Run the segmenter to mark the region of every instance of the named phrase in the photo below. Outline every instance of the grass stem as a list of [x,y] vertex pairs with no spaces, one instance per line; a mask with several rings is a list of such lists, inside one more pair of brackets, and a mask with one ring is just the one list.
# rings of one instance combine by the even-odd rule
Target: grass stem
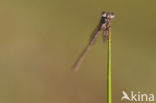
[[108,67],[107,70],[108,68],[107,73],[107,103],[112,103],[112,99],[111,88],[111,27],[109,27],[108,34],[109,32],[108,45]]

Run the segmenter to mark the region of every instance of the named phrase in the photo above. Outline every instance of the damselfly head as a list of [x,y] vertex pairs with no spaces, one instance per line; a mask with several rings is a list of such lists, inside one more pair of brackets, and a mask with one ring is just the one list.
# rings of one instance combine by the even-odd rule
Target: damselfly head
[[115,15],[114,13],[108,13],[107,18],[112,19],[116,16]]
[[107,16],[107,12],[103,11],[102,13],[102,17],[106,17]]

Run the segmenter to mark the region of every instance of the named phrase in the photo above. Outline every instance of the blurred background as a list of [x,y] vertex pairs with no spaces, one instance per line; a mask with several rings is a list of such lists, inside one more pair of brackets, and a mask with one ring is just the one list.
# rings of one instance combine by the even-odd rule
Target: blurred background
[[0,3],[0,102],[3,103],[106,103],[107,95],[107,80],[106,76],[107,70],[107,43],[104,44],[101,37],[101,32],[99,35],[94,46],[90,50],[87,54],[81,66],[79,71],[75,73],[71,71],[73,64],[88,42],[90,35],[96,26],[100,19],[101,13],[103,11],[115,12],[116,16],[112,21],[112,103],[120,103],[123,89],[128,93],[131,91],[145,93],[151,93],[156,95],[156,84],[155,80],[156,76],[156,48],[155,44],[156,32],[155,28],[156,23],[155,0],[86,0],[1,0]]

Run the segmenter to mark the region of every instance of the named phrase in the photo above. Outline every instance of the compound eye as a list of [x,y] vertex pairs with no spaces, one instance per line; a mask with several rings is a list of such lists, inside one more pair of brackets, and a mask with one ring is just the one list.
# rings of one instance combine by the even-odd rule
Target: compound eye
[[107,16],[107,12],[103,11],[102,13],[102,17],[106,17]]
[[110,13],[109,17],[112,19],[115,18],[115,14],[114,13]]

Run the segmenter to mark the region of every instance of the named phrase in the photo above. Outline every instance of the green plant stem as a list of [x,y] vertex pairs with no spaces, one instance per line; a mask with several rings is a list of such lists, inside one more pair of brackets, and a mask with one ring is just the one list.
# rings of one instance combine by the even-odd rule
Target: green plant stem
[[109,33],[108,46],[108,67],[107,70],[108,68],[107,73],[107,103],[112,103],[111,92],[111,26],[108,31]]

